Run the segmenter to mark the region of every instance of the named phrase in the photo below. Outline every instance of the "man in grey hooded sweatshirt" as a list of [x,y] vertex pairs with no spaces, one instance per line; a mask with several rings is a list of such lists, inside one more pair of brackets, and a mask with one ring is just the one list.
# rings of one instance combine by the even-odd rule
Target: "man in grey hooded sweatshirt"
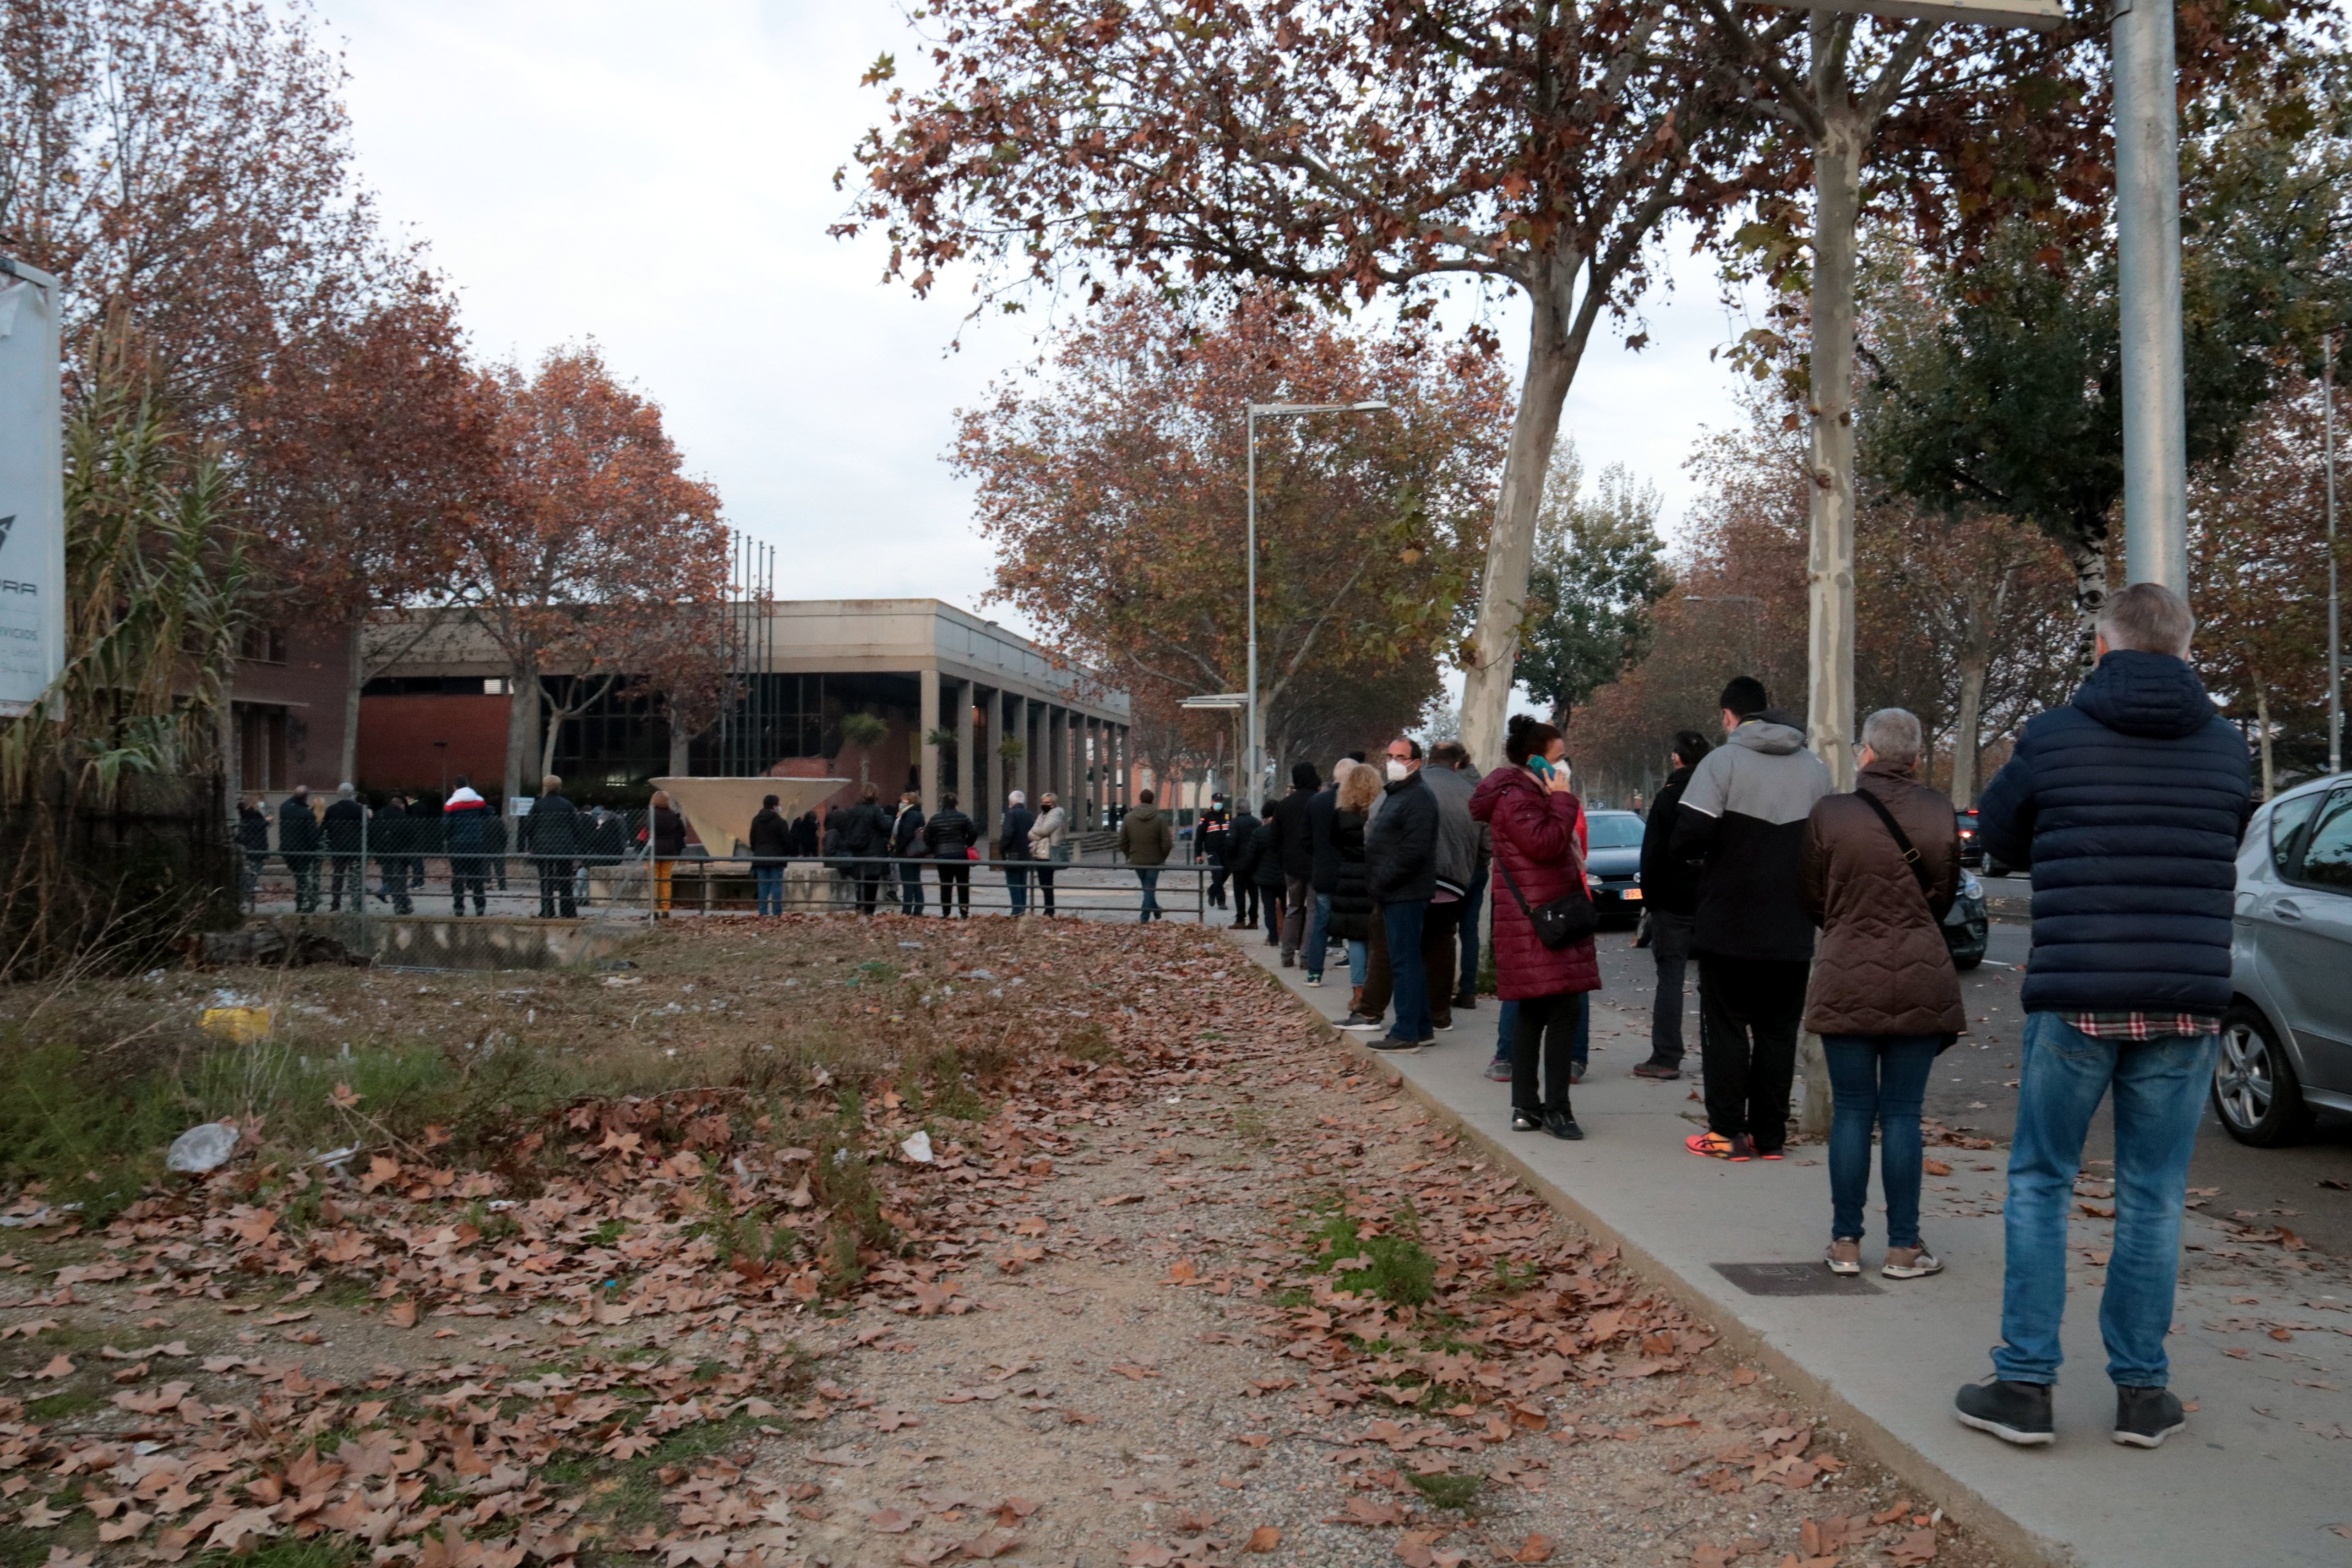
[[1765,687],[1744,675],[1728,682],[1720,698],[1727,743],[1708,753],[1693,772],[1679,805],[1671,851],[1677,860],[1700,862],[1693,944],[1700,970],[1703,1066],[1709,1130],[1685,1140],[1693,1153],[1737,1161],[1783,1158],[1791,1083],[1812,952],[1813,926],[1802,895],[1802,865],[1808,819],[1814,803],[1834,789],[1827,766],[1807,749],[1801,722],[1769,706]]

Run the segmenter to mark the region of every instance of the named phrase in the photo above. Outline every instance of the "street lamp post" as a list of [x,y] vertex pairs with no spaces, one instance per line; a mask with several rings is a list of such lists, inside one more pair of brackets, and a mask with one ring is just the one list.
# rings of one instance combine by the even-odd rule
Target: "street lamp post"
[[1387,410],[1391,405],[1382,401],[1370,400],[1348,404],[1248,404],[1246,407],[1247,492],[1246,553],[1247,669],[1245,692],[1248,734],[1244,763],[1247,786],[1253,799],[1265,789],[1263,717],[1259,698],[1258,647],[1256,605],[1255,484],[1255,439],[1258,417],[1328,413],[1365,413]]
[[2326,525],[2328,599],[2327,616],[2328,770],[2331,774],[2343,771],[2341,692],[2344,658],[2341,652],[2339,574],[2337,546],[2336,434],[2336,402],[2334,389],[2334,329],[2325,338],[2323,386],[2325,404],[2326,521]]

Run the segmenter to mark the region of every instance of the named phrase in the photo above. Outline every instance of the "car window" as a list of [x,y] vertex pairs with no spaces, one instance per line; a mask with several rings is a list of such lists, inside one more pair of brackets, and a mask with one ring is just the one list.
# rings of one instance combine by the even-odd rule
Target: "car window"
[[2273,869],[2284,876],[2292,860],[2298,833],[2309,821],[2319,804],[2327,798],[2326,793],[2315,791],[2283,803],[2272,812],[2269,827],[2269,843]]
[[1590,848],[1595,849],[1637,847],[1643,843],[1644,826],[1641,819],[1629,813],[1605,812],[1591,814],[1586,821]]
[[2292,879],[2309,886],[2352,894],[2352,789],[2340,789],[2327,796],[2326,803],[2312,827]]

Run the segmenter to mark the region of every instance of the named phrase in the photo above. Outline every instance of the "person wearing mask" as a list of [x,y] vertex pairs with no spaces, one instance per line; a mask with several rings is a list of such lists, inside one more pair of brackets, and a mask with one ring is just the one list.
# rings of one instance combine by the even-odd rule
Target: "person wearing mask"
[[938,870],[942,917],[970,918],[971,852],[979,841],[979,830],[971,817],[958,809],[958,797],[952,791],[941,794],[940,809],[929,816],[922,828],[922,841]]
[[1507,725],[1505,766],[1484,777],[1475,788],[1470,810],[1491,828],[1497,885],[1492,928],[1499,998],[1515,1005],[1512,1127],[1572,1141],[1584,1136],[1573,1117],[1570,1091],[1574,1024],[1601,984],[1595,943],[1590,931],[1558,946],[1548,945],[1538,933],[1534,911],[1564,900],[1590,900],[1578,832],[1581,810],[1563,763],[1566,747],[1558,728],[1528,715],[1516,715]]
[[1310,800],[1307,814],[1312,849],[1307,931],[1303,950],[1307,986],[1320,987],[1331,937],[1329,921],[1339,871],[1338,851],[1332,837],[1339,780],[1358,764],[1343,756],[1335,764],[1330,782]]
[[1393,1018],[1388,1034],[1368,1043],[1377,1051],[1414,1052],[1434,1041],[1423,940],[1429,904],[1438,889],[1441,824],[1439,801],[1422,778],[1423,757],[1419,742],[1401,736],[1387,747],[1384,770],[1389,781],[1366,834],[1369,888],[1380,906],[1393,992]]
[[1255,901],[1266,934],[1266,947],[1279,948],[1286,911],[1283,894],[1284,881],[1275,813],[1279,802],[1270,799],[1265,801],[1246,854],[1247,874],[1254,886]]
[[1232,878],[1234,919],[1232,922],[1233,929],[1251,929],[1258,923],[1253,851],[1259,819],[1244,802],[1235,809],[1224,838],[1224,864]]
[[1018,917],[1027,913],[1030,857],[1028,835],[1036,819],[1022,790],[1010,791],[1001,824],[996,847],[999,859],[1009,862],[1004,870],[1011,916]]
[[1712,748],[1705,737],[1695,731],[1679,731],[1672,738],[1669,775],[1655,797],[1645,823],[1639,868],[1644,913],[1656,975],[1649,1058],[1633,1070],[1635,1077],[1661,1080],[1678,1080],[1685,1048],[1683,1026],[1685,977],[1692,945],[1697,890],[1697,868],[1670,853],[1679,806],[1694,769]]
[[1206,894],[1206,906],[1213,909],[1227,908],[1226,885],[1229,871],[1225,862],[1232,825],[1225,795],[1218,794],[1212,795],[1211,805],[1196,823],[1192,842],[1192,858],[1207,867],[1210,880]]
[[925,910],[920,862],[929,853],[922,833],[926,825],[918,791],[903,792],[890,829],[890,850],[898,869],[900,911],[910,917],[920,917]]
[[1378,913],[1369,889],[1364,841],[1370,808],[1382,789],[1380,771],[1360,763],[1347,762],[1339,771],[1329,834],[1335,865],[1332,889],[1328,897],[1328,931],[1345,942],[1351,984],[1350,1018],[1361,1018],[1367,974],[1368,945]]
[[346,782],[339,785],[336,799],[326,807],[322,819],[326,846],[331,858],[330,912],[339,910],[347,880],[351,890],[354,912],[360,912],[364,900],[364,868],[362,855],[368,815],[365,806],[356,798],[353,785]]
[[317,908],[320,876],[320,855],[323,836],[307,785],[296,785],[278,812],[278,847],[292,874],[296,913],[314,912]]
[[[1283,915],[1280,926],[1281,967],[1295,967],[1307,933],[1307,910],[1313,872],[1313,835],[1308,813],[1322,783],[1312,763],[1300,762],[1292,766],[1290,792],[1267,813],[1275,826],[1275,843],[1283,875]],[[1319,957],[1311,967],[1320,969]]]
[[461,773],[442,809],[446,851],[450,868],[454,915],[464,915],[466,899],[470,890],[478,917],[486,913],[488,870],[484,852],[486,830],[496,817],[485,798],[471,787],[468,776]]
[[1693,942],[1700,967],[1704,1085],[1708,1130],[1685,1140],[1693,1153],[1733,1161],[1783,1159],[1790,1090],[1812,948],[1812,924],[1802,900],[1802,863],[1806,826],[1814,803],[1832,790],[1829,770],[1807,747],[1801,720],[1771,708],[1763,684],[1745,675],[1729,681],[1720,698],[1726,742],[1696,764],[1679,804],[1670,853],[1682,861],[1700,861]]
[[[1514,1082],[1517,1075],[1517,1034],[1518,1002],[1498,996],[1496,1034],[1494,1053],[1485,1075],[1491,1081]],[[1568,1058],[1567,1072],[1571,1085],[1584,1081],[1590,1052],[1590,993],[1573,993],[1573,1012],[1563,1026],[1555,1018],[1554,1026],[1564,1026]],[[1585,861],[1589,848],[1588,826],[1580,797],[1573,793],[1573,776],[1563,748],[1559,757],[1545,757],[1552,771],[1570,781],[1575,849],[1580,864]]]
[[1439,822],[1436,889],[1424,921],[1422,954],[1433,1028],[1451,1030],[1460,928],[1478,865],[1480,826],[1467,809],[1476,783],[1439,752],[1465,755],[1458,745],[1448,744],[1433,751],[1422,774],[1423,784],[1438,804]]
[[646,847],[652,865],[652,880],[656,919],[670,918],[672,910],[673,875],[676,862],[684,857],[686,847],[685,821],[666,792],[657,790],[651,795],[647,822],[637,837]]
[[2117,1401],[2111,1437],[2120,1444],[2152,1448],[2186,1424],[2185,1405],[2169,1390],[2166,1342],[2174,1313],[2189,1163],[2213,1079],[2219,1026],[2231,1004],[2236,855],[2252,809],[2247,741],[2221,715],[2187,660],[2196,622],[2181,596],[2154,583],[2135,583],[2107,598],[2097,619],[2095,669],[2067,707],[2033,717],[1979,803],[1980,834],[1989,856],[2032,872],[2034,921],[2021,1001],[2026,1013],[2019,1103],[2008,1171],[2002,1331],[1991,1379],[1959,1390],[1955,1413],[1963,1423],[2020,1445],[2053,1441],[2051,1392],[2061,1363],[2069,1224],[2084,1141],[2101,1100],[2113,1094],[2116,1222],[2099,1320]]
[[891,844],[891,819],[878,805],[878,789],[869,782],[862,786],[857,803],[835,815],[841,818],[841,849],[855,881],[856,912],[868,918],[877,912]]
[[575,862],[581,847],[580,817],[574,805],[562,794],[562,780],[550,773],[541,779],[541,793],[520,825],[522,847],[536,870],[541,919],[576,918]]
[[249,911],[254,907],[270,848],[269,835],[270,819],[264,797],[252,795],[239,804],[236,839],[245,868],[240,892]]
[[[1462,899],[1458,917],[1458,956],[1451,1004],[1453,1010],[1468,1010],[1475,1008],[1480,959],[1479,926],[1491,876],[1491,833],[1486,824],[1475,823],[1476,854],[1471,880]],[[1463,774],[1474,790],[1484,775],[1472,763],[1465,746],[1454,740],[1433,745],[1429,751],[1433,764]]]
[[1859,1275],[1874,1133],[1879,1141],[1887,1246],[1881,1273],[1904,1280],[1937,1273],[1943,1266],[1926,1249],[1917,1228],[1923,1154],[1921,1108],[1934,1059],[1965,1027],[1959,984],[1939,921],[1958,893],[1960,868],[1957,818],[1949,798],[1918,782],[1915,773],[1925,746],[1919,720],[1902,709],[1872,713],[1863,727],[1856,792],[1824,796],[1810,813],[1803,866],[1804,900],[1822,935],[1808,993],[1804,1026],[1822,1037],[1833,1098],[1833,1121],[1828,1151],[1833,1215],[1826,1265],[1836,1274]]
[[1030,856],[1035,865],[1033,874],[1039,893],[1044,915],[1050,919],[1055,915],[1054,877],[1055,865],[1066,863],[1071,854],[1067,816],[1053,793],[1045,792],[1039,795],[1039,812],[1027,835]]
[[786,866],[792,852],[792,825],[779,813],[780,797],[772,794],[763,796],[761,807],[750,823],[748,845],[752,859],[756,891],[756,913],[761,917],[781,916],[784,911],[784,891]]
[[1174,830],[1166,816],[1156,807],[1154,792],[1146,789],[1138,795],[1139,805],[1124,816],[1118,830],[1118,854],[1136,869],[1141,888],[1139,924],[1165,917],[1156,900],[1157,879],[1174,847]]

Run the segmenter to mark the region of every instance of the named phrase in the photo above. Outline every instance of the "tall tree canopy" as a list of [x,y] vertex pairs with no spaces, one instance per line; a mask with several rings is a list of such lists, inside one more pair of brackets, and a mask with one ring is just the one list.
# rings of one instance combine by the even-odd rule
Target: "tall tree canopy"
[[1553,722],[1564,727],[1594,689],[1613,680],[1648,656],[1654,628],[1651,607],[1673,585],[1655,526],[1662,501],[1654,486],[1640,482],[1620,463],[1604,468],[1590,495],[1584,491],[1582,466],[1572,443],[1556,450],[1538,526],[1538,544],[1528,588],[1528,618],[1517,660],[1517,679],[1549,706]]

